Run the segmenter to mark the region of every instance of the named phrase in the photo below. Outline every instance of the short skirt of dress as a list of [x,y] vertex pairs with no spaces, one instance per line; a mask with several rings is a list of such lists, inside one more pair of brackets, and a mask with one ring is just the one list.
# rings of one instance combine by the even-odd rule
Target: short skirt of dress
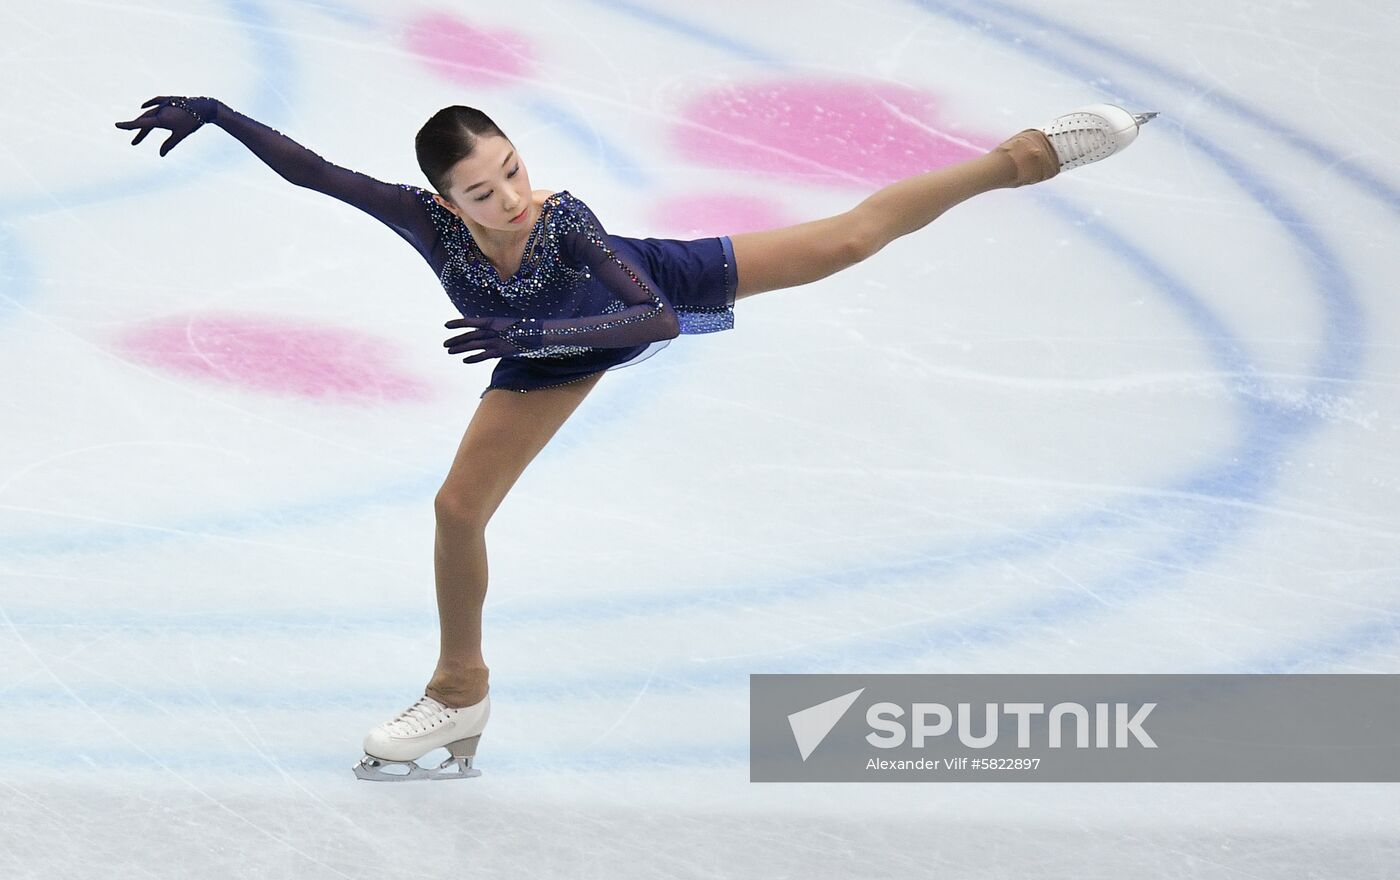
[[[714,332],[733,328],[733,307],[737,290],[737,270],[730,238],[726,236],[687,240],[646,238],[638,239],[609,234],[608,239],[623,261],[633,261],[645,268],[677,312],[682,335]],[[522,392],[574,382],[603,371],[617,369],[638,363],[664,348],[672,340],[664,340],[633,348],[597,348],[575,356],[531,358],[502,357],[492,372],[490,383],[481,396],[496,388]]]

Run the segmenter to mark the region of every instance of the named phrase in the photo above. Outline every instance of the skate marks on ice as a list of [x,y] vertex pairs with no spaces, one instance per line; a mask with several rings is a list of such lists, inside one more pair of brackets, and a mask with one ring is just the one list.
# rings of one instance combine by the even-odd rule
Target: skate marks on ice
[[[26,201],[51,219],[3,210],[6,357],[27,431],[52,431],[48,449],[18,451],[0,473],[7,516],[31,517],[3,543],[0,707],[13,726],[3,740],[0,866],[8,876],[170,875],[192,865],[208,875],[369,876],[419,852],[486,875],[682,876],[917,873],[934,864],[978,875],[1060,867],[1097,875],[1297,876],[1326,865],[1348,876],[1375,876],[1398,855],[1378,828],[1382,791],[1288,788],[1267,805],[1237,791],[1143,792],[1118,817],[1090,810],[1100,793],[948,790],[905,799],[905,818],[874,804],[901,795],[808,787],[800,807],[743,786],[742,672],[782,664],[797,672],[828,661],[1021,669],[1031,663],[1273,670],[1293,666],[1393,671],[1396,660],[1387,584],[1400,469],[1386,439],[1394,424],[1393,312],[1375,280],[1394,276],[1368,235],[1393,235],[1397,199],[1346,138],[1288,123],[1328,114],[1309,89],[1367,85],[1313,66],[1288,101],[1222,92],[1218,72],[1281,71],[1278,51],[1241,56],[1228,13],[1203,8],[1190,53],[1162,63],[1089,32],[1150,27],[1173,46],[1189,12],[1078,3],[1051,17],[1003,4],[866,4],[863,16],[817,4],[805,30],[763,35],[731,27],[751,8],[616,4],[550,7],[590,52],[632,35],[641,60],[658,50],[719,83],[772,80],[741,67],[792,57],[805,77],[817,46],[849,46],[843,70],[956,91],[957,107],[978,130],[1091,89],[1163,111],[1124,162],[1025,200],[1027,222],[1058,224],[1055,240],[1007,278],[1091,265],[1105,274],[1013,303],[948,256],[1002,257],[1011,235],[995,202],[864,269],[863,297],[830,320],[880,357],[830,359],[800,341],[825,294],[754,304],[737,361],[785,386],[834,389],[823,402],[761,400],[698,346],[688,366],[581,413],[566,444],[655,453],[753,489],[728,517],[699,481],[671,483],[722,537],[702,547],[665,545],[697,578],[677,586],[649,576],[605,591],[596,583],[543,586],[551,567],[518,565],[527,525],[559,526],[547,505],[575,503],[573,514],[643,528],[677,503],[626,484],[627,507],[585,508],[542,484],[516,497],[524,517],[500,519],[500,614],[502,643],[568,645],[551,654],[498,646],[520,684],[481,758],[482,776],[459,786],[362,786],[349,772],[363,731],[420,683],[431,612],[403,572],[424,584],[422,529],[406,500],[431,497],[432,458],[402,438],[448,430],[445,414],[405,418],[398,436],[211,388],[195,393],[230,416],[202,441],[228,464],[251,452],[235,438],[283,426],[377,459],[383,495],[318,488],[325,503],[283,508],[255,496],[228,504],[216,479],[201,503],[81,522],[27,511],[61,509],[25,494],[56,468],[22,469],[74,443],[96,450],[105,418],[125,413],[133,436],[168,442],[197,404],[144,375],[77,358],[100,326],[245,301],[270,285],[284,300],[260,305],[306,321],[375,314],[431,325],[400,277],[380,276],[335,306],[296,272],[223,288],[206,272],[164,298],[105,288],[63,267],[52,205],[60,202],[88,235],[116,228],[98,201],[69,203],[57,181]],[[245,21],[260,81],[234,95],[342,154],[392,172],[387,140],[355,154],[335,118],[355,101],[394,102],[371,88],[337,104],[342,64],[323,50],[383,45],[398,21],[323,3],[281,8],[241,2],[220,9],[221,21]],[[645,115],[693,79],[653,66],[659,94],[638,93],[629,60],[583,64],[591,79],[553,75],[475,93],[492,109],[567,88],[579,110],[516,118],[565,149],[536,165],[568,168],[578,155],[614,157],[589,174],[661,202],[671,173],[628,174],[655,145],[614,140],[604,126],[622,83]],[[1036,397],[1063,404],[1066,419],[1123,420],[1173,468],[1047,474],[1026,436],[1081,440],[1052,418],[987,422],[998,406],[1025,415]],[[824,433],[832,399],[891,388],[881,364],[914,370],[914,397],[943,408],[943,422],[894,434]],[[653,446],[646,413],[679,395],[712,422],[718,448]],[[186,210],[218,182],[168,166],[144,177],[160,213]],[[236,198],[276,190],[275,210],[328,219],[240,160]],[[796,217],[818,203],[748,175],[742,194]],[[578,664],[568,730],[560,732],[550,669]],[[890,325],[885,300],[916,308],[908,278],[931,301],[916,334]],[[72,498],[91,458],[69,457],[43,497]],[[129,457],[99,471],[138,502],[157,490],[121,481],[146,465]],[[177,240],[191,254],[232,228],[193,220]],[[977,497],[1015,495],[1044,517],[1015,519]],[[133,250],[115,233],[87,242],[88,260]],[[1208,799],[1240,804],[1234,830],[1216,830]],[[55,413],[72,388],[91,388],[77,421]],[[954,444],[961,422],[987,428],[980,450]],[[742,518],[788,499],[790,524]],[[688,182],[687,190],[734,191],[728,173]],[[1186,84],[1173,68],[1203,62],[1218,76]],[[338,675],[373,650],[374,681]],[[67,67],[67,96],[85,92],[93,72]],[[572,806],[543,796],[549,777],[574,789]],[[178,527],[149,542],[116,523]],[[845,525],[820,517],[834,498],[853,503]],[[1075,321],[1040,324],[1051,295]],[[510,16],[474,24],[525,31],[532,23]],[[696,640],[683,626],[696,621],[729,639]],[[1357,834],[1323,814],[1364,815]],[[889,391],[888,411],[908,411],[911,395]],[[284,460],[344,461],[282,448]],[[1127,457],[1132,446],[1104,444],[1103,457]],[[1170,215],[1148,233],[1133,218]],[[824,483],[826,497],[800,495],[806,482]],[[284,499],[310,486],[291,474]],[[980,307],[957,301],[985,289]],[[1152,797],[1179,809],[1151,813]]]

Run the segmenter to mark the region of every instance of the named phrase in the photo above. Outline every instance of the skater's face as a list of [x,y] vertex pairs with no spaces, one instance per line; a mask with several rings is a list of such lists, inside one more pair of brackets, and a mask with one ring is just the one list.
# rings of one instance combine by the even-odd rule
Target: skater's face
[[[485,228],[505,232],[516,232],[531,229],[535,218],[528,172],[521,156],[510,141],[501,137],[491,136],[479,140],[473,153],[453,166],[447,176],[447,191],[436,197],[437,201],[457,216]],[[523,213],[521,219],[512,220]]]

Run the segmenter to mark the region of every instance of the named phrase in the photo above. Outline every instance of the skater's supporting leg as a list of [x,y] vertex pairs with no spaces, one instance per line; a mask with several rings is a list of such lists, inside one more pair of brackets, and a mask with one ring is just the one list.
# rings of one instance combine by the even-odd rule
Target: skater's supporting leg
[[757,293],[811,283],[873,255],[896,238],[923,228],[950,208],[982,192],[1018,186],[1035,179],[1041,165],[1052,162],[1053,150],[1043,136],[1018,135],[986,154],[958,164],[902,179],[875,192],[848,212],[823,219],[777,229],[731,235],[738,277],[737,299]]
[[602,377],[600,373],[569,384],[522,393],[501,389],[489,391],[479,403],[460,444],[447,477],[435,499],[436,527],[434,563],[441,636],[439,663],[425,693],[448,706],[470,706],[480,701],[487,693],[489,672],[481,651],[482,608],[487,588],[486,525],[516,480]]

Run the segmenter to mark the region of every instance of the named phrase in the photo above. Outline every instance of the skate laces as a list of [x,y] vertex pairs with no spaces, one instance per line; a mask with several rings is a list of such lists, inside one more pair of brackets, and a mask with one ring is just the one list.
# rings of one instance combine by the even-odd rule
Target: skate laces
[[386,726],[409,732],[426,730],[437,717],[447,713],[448,709],[442,704],[425,695],[412,706],[405,710]]
[[1104,120],[1092,114],[1080,113],[1058,120],[1047,134],[1063,164],[1068,165],[1082,160],[1110,146],[1110,140],[1104,128]]

